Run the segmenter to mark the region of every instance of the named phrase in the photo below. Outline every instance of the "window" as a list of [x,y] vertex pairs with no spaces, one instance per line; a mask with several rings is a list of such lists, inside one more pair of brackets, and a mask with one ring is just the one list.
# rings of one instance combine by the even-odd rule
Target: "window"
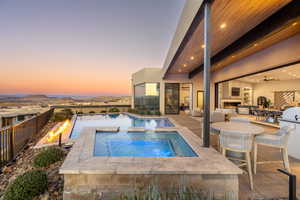
[[17,117],[17,121],[24,121],[25,120],[25,116],[23,115],[18,115]]
[[159,84],[155,83],[146,83],[145,91],[145,95],[148,96],[158,96],[159,94],[159,88],[157,88],[157,85]]
[[141,84],[135,85],[134,90],[134,105],[136,109],[144,111],[158,111],[159,109],[159,91],[160,84],[158,83],[145,83]]

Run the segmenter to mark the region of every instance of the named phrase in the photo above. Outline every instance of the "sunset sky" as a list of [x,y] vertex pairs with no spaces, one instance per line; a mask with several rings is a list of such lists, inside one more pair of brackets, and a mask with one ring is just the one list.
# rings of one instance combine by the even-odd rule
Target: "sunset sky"
[[162,67],[165,58],[184,4],[184,0],[0,0],[0,94],[46,94],[81,95],[130,95],[130,75],[143,67]]

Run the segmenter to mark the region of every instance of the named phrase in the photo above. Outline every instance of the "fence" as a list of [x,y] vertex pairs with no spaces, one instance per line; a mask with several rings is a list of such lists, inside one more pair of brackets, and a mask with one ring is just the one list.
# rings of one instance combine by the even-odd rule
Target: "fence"
[[39,132],[47,123],[51,117],[54,109],[50,109],[50,110],[41,114],[24,121],[18,124],[1,129],[0,130],[0,168],[2,167],[8,162],[14,159],[18,154],[26,145],[30,140],[36,136]]

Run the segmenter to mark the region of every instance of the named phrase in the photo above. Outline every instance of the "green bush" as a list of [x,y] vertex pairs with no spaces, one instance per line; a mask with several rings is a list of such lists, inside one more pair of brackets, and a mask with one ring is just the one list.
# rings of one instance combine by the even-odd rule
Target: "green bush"
[[134,113],[134,109],[130,108],[128,110],[129,113]]
[[118,108],[114,107],[112,108],[111,109],[110,107],[109,112],[120,112],[120,110]]
[[78,114],[79,115],[83,114],[84,113],[80,111],[76,113]]
[[67,116],[73,116],[74,114],[72,110],[70,109],[63,109],[61,112],[65,113]]
[[161,115],[160,111],[156,110],[158,111],[155,111],[155,115],[159,115],[160,116]]
[[67,119],[68,119],[67,115],[65,113],[61,112],[56,112],[58,113],[54,113],[53,117],[53,121],[57,122],[61,122],[66,120]]
[[101,113],[107,113],[107,111],[106,110],[102,110]]
[[62,160],[64,156],[64,152],[59,148],[54,147],[50,147],[36,155],[34,158],[33,162],[33,166],[37,168],[42,167],[47,167],[56,162]]
[[58,122],[64,121],[68,119],[71,119],[74,113],[73,113],[71,109],[65,109],[59,112],[54,113],[53,117],[53,121]]
[[91,111],[88,113],[92,114],[95,114],[95,111]]
[[138,114],[140,112],[136,109],[129,108],[128,111],[130,113],[134,113]]
[[26,172],[25,173],[17,177],[8,187],[4,194],[4,200],[31,200],[35,197],[40,195],[40,194],[44,193],[47,188],[48,183],[47,182],[47,176],[45,171],[39,170],[34,170]]

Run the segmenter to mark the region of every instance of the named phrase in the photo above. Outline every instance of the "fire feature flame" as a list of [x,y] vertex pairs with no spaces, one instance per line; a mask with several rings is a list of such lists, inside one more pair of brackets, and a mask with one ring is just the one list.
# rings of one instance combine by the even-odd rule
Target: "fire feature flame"
[[51,142],[52,141],[60,135],[58,134],[63,134],[66,129],[70,123],[69,119],[68,121],[67,119],[58,129],[50,131],[48,134],[47,138],[48,142]]

